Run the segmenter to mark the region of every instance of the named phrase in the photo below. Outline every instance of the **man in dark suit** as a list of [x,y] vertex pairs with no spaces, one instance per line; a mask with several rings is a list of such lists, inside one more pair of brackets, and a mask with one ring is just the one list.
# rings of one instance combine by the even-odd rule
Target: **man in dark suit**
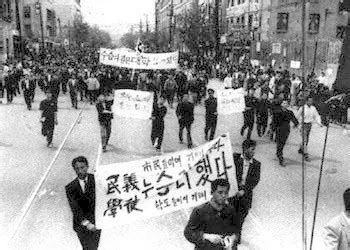
[[187,140],[188,148],[192,148],[191,126],[193,124],[194,120],[194,104],[189,101],[189,97],[188,94],[184,94],[182,102],[179,103],[176,110],[176,114],[178,118],[180,128],[179,129],[179,138],[181,145],[183,142],[183,131],[185,127],[187,131]]
[[27,105],[27,109],[30,110],[32,109],[33,87],[35,92],[35,82],[30,77],[27,73],[23,79],[22,79],[20,84],[23,91],[23,93],[26,105]]
[[94,250],[98,249],[99,242],[101,231],[96,229],[95,222],[95,182],[94,175],[87,173],[88,167],[88,161],[84,156],[80,156],[72,160],[72,166],[77,174],[77,178],[75,179],[65,187],[66,191],[67,198],[69,202],[73,215],[73,229],[75,230],[83,248],[83,250]]
[[256,145],[256,141],[248,139],[242,143],[243,154],[234,153],[233,156],[236,169],[236,175],[238,187],[238,191],[236,196],[229,198],[229,202],[232,203],[240,214],[240,228],[237,243],[240,244],[241,233],[242,227],[245,219],[249,212],[249,210],[252,206],[253,190],[259,182],[260,178],[260,171],[261,163],[253,158],[254,156]]

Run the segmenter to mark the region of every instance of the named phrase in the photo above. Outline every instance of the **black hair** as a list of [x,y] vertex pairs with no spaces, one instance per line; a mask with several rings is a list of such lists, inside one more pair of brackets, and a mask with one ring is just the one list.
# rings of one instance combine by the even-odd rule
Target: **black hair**
[[230,188],[230,184],[228,180],[226,179],[218,179],[214,180],[211,184],[211,193],[213,193],[217,190],[218,186],[228,187],[228,189]]
[[210,88],[206,91],[209,93],[209,92],[213,92],[214,93],[215,92],[214,89]]
[[76,163],[78,162],[85,163],[87,165],[88,165],[88,161],[86,157],[82,156],[79,156],[77,157],[72,160],[72,167],[74,168]]
[[247,150],[245,149],[247,149],[251,147],[256,147],[256,141],[249,139],[247,139],[243,141],[242,146],[243,152]]
[[344,202],[345,208],[345,210],[350,211],[350,188],[346,189],[343,195]]

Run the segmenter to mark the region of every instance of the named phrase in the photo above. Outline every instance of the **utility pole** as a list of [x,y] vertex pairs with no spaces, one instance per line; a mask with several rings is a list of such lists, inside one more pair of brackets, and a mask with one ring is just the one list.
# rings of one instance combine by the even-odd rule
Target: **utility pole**
[[173,23],[174,11],[174,7],[173,0],[171,0],[170,4],[169,19],[169,44],[168,46],[170,51],[173,47]]
[[43,23],[42,12],[42,8],[41,4],[38,0],[35,4],[36,14],[40,15],[39,16],[40,21],[41,35],[41,53],[44,54],[45,52],[45,47],[44,34]]
[[[302,23],[301,21],[302,27],[302,46],[301,50],[302,56],[301,64],[302,66],[302,91],[304,99],[305,99],[306,76],[306,59],[305,55],[306,49],[305,50],[306,39],[305,28],[306,19],[305,21],[306,15],[306,0],[302,0]],[[306,213],[305,190],[305,183],[306,173],[305,158],[306,157],[302,156],[302,244],[302,248],[303,250],[307,250],[307,233],[306,218],[305,213]],[[306,144],[305,135],[304,137],[305,131],[304,121],[305,117],[305,105],[303,105],[302,108],[302,139],[303,149],[305,148]]]
[[149,34],[149,25],[148,18],[148,14],[146,14],[146,33]]
[[158,7],[157,5],[158,1],[156,1],[155,6],[155,33],[156,51],[159,52],[159,16],[158,18],[159,12]]
[[214,28],[215,50],[215,61],[218,62],[219,58],[219,53],[220,35],[219,18],[219,10],[220,0],[215,0],[215,4],[213,13],[214,19]]
[[21,19],[19,11],[18,0],[15,0],[15,4],[16,22],[16,27],[19,32],[19,36],[20,48],[20,58],[23,66],[24,52],[24,51],[22,31]]

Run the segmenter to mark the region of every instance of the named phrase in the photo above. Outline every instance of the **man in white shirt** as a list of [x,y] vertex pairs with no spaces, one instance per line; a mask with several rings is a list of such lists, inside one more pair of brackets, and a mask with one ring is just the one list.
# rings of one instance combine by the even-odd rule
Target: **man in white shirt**
[[291,97],[291,105],[292,107],[296,105],[296,97],[298,93],[298,89],[300,89],[300,86],[301,82],[299,78],[300,77],[294,76],[292,78],[290,91]]
[[228,89],[232,88],[232,74],[230,73],[228,73],[224,80],[224,85],[225,89]]
[[318,79],[319,84],[322,84],[326,86],[326,77],[324,72],[321,72],[321,74],[318,78],[317,81]]
[[350,187],[344,192],[343,196],[345,208],[345,211],[340,214],[334,218],[329,222],[325,228],[325,232],[324,239],[325,249],[330,250],[330,249],[339,250],[346,250],[350,249]]
[[318,112],[315,107],[315,106],[312,105],[313,101],[312,97],[308,97],[307,100],[306,105],[304,105],[305,110],[304,111],[304,124],[302,124],[303,107],[300,107],[297,114],[297,118],[300,122],[301,126],[305,125],[304,126],[304,134],[302,133],[303,131],[301,130],[301,134],[303,138],[304,135],[305,147],[304,149],[303,145],[303,141],[302,141],[299,149],[298,152],[299,153],[304,155],[306,161],[310,161],[307,148],[309,140],[309,138],[312,126],[312,123],[315,122],[321,126],[322,128],[321,118]]

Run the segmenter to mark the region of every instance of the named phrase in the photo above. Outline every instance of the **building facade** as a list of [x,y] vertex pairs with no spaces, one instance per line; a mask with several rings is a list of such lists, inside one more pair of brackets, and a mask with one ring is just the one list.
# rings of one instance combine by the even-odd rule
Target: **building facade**
[[[308,72],[314,71],[318,72],[328,70],[334,74],[334,69],[337,68],[343,40],[345,36],[345,31],[348,24],[348,18],[347,13],[339,10],[340,0],[331,0],[327,1],[317,0],[311,0],[307,3],[306,10],[305,26],[306,34],[306,60],[305,65]],[[270,44],[270,46],[265,46],[266,50],[259,59],[261,59],[265,56],[265,60],[272,61],[278,66],[284,68],[289,68],[291,65],[291,61],[300,62],[301,58],[302,34],[301,30],[302,20],[302,6],[301,1],[295,0],[272,0],[270,9],[269,28],[266,39]],[[262,42],[267,43],[264,39]]]
[[22,15],[22,11],[23,7],[21,0],[0,0],[0,61],[4,62],[8,59],[19,59],[21,55],[21,44],[20,39],[23,32],[23,28],[21,24],[20,16]]
[[50,47],[54,45],[62,44],[68,37],[68,29],[75,19],[76,18],[81,18],[81,13],[80,0],[40,0],[42,1],[34,0],[23,0],[23,22],[24,36],[28,42],[36,47],[38,46],[38,42],[42,42],[43,37],[46,46]]

